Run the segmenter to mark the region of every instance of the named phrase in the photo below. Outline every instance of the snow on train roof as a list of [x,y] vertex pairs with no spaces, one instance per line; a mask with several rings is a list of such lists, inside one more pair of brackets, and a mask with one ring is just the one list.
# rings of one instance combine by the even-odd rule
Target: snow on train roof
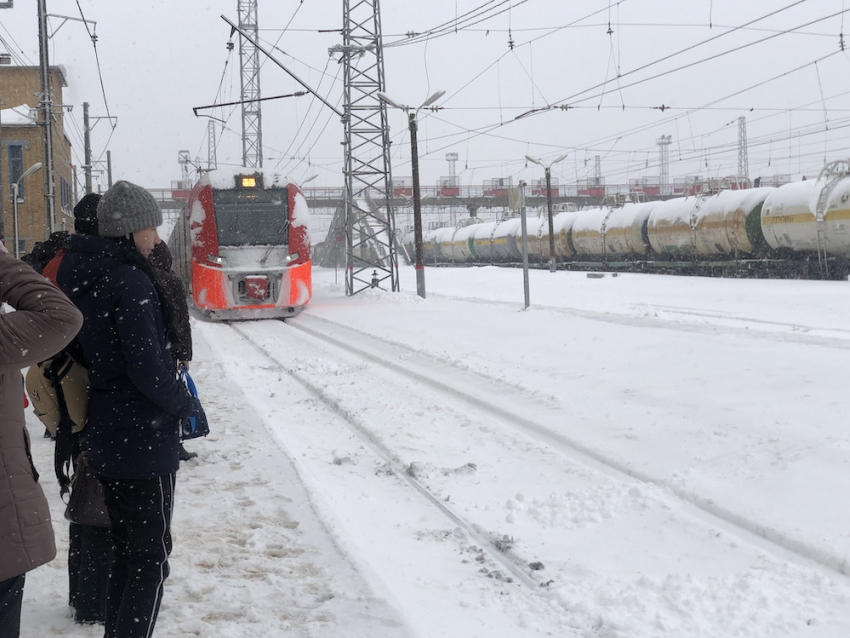
[[[204,185],[208,184],[217,189],[234,189],[236,177],[242,175],[262,174],[264,188],[283,187],[290,185],[299,186],[295,182],[281,172],[270,169],[256,168],[232,168],[230,169],[217,169],[206,173],[199,179],[199,184]],[[292,226],[309,226],[309,213],[306,199],[302,193],[298,192],[295,197],[295,206],[291,220]]]
[[208,172],[200,179],[199,183],[203,183],[208,182],[213,188],[226,189],[234,188],[235,182],[235,178],[240,175],[245,175],[262,174],[264,187],[282,187],[292,184],[297,186],[297,184],[284,174],[278,171],[272,169],[256,168],[235,168],[229,169],[218,169]]

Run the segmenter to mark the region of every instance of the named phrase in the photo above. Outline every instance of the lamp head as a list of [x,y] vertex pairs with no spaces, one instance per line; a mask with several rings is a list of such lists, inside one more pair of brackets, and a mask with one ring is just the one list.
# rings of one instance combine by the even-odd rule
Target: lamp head
[[24,178],[41,169],[43,165],[41,162],[38,162],[33,165],[19,177],[17,181],[19,182],[24,179]]
[[444,95],[445,95],[446,91],[444,90],[439,90],[430,96],[419,108],[424,108],[431,105]]
[[407,107],[398,103],[393,100],[386,94],[381,92],[377,92],[377,96],[378,96],[380,100],[391,106],[395,108],[399,108],[400,109],[405,110],[409,107]]

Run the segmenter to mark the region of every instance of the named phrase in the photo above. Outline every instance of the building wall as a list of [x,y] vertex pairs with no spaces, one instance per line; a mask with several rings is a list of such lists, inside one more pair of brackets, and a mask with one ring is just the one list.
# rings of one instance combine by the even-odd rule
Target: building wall
[[[7,125],[0,120],[0,192],[3,210],[5,242],[8,249],[13,253],[13,207],[9,177],[9,146],[23,146],[22,170],[25,171],[37,162],[42,162],[45,168],[27,177],[24,184],[24,197],[18,201],[19,239],[23,240],[22,252],[29,252],[36,241],[42,241],[50,235],[45,194],[46,164],[44,155],[42,126],[37,124],[21,125]],[[50,75],[53,112],[52,132],[54,164],[55,228],[59,230],[73,226],[73,174],[71,146],[64,129],[64,105],[62,89],[66,84],[63,72],[57,67],[52,67]],[[40,69],[35,67],[0,66],[0,108],[5,109],[27,104],[38,108],[40,100]]]

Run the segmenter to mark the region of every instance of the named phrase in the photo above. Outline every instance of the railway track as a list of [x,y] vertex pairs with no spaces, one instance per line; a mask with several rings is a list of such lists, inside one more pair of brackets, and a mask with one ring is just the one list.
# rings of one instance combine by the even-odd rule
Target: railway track
[[474,523],[467,520],[456,512],[448,502],[437,497],[420,481],[412,473],[409,466],[406,467],[400,457],[373,435],[368,426],[355,412],[347,408],[324,388],[309,379],[295,366],[285,363],[257,342],[246,329],[234,324],[232,329],[241,335],[244,340],[251,345],[274,366],[293,378],[318,399],[325,407],[336,415],[364,445],[390,469],[395,476],[401,479],[412,488],[433,507],[437,509],[448,521],[464,530],[472,539],[486,549],[491,559],[499,564],[521,584],[534,589],[546,585],[526,570],[517,557],[505,551],[506,547],[504,543],[490,537]]
[[[532,302],[533,308],[538,311],[546,311],[573,318],[577,318],[623,326],[659,328],[687,333],[712,334],[721,333],[752,338],[844,349],[850,349],[850,330],[832,327],[810,326],[792,322],[772,321],[750,317],[736,316],[713,311],[649,303],[633,304],[634,312],[605,311],[540,304]],[[520,302],[488,299],[481,301],[490,305],[517,308]],[[469,302],[471,298],[432,293],[432,296]]]
[[[475,510],[466,502],[450,500],[447,486],[417,477],[416,464],[417,450],[411,448],[409,441],[375,425],[368,403],[376,388],[396,398],[404,395],[414,411],[417,405],[439,404],[453,406],[467,422],[486,423],[486,427],[519,445],[530,444],[538,450],[555,451],[561,462],[621,484],[635,485],[663,500],[672,492],[675,502],[669,505],[703,527],[722,530],[781,558],[805,564],[815,563],[835,573],[847,575],[846,557],[829,549],[813,546],[699,493],[683,488],[626,459],[619,458],[564,433],[564,406],[556,399],[432,356],[384,338],[380,338],[325,319],[305,315],[284,325],[269,323],[231,327],[271,364],[297,381],[333,412],[366,447],[453,525],[460,527],[477,543],[486,548],[492,560],[523,585],[536,589],[547,582],[527,567],[538,558],[532,543],[505,551],[507,537],[495,529],[493,520],[476,520],[469,514]],[[313,367],[317,361],[347,361],[347,379],[361,389],[340,394],[324,377],[325,370]],[[524,463],[523,455],[518,453],[517,463]],[[283,340],[288,344],[282,350],[278,344]],[[461,437],[462,425],[454,431]],[[352,403],[351,396],[363,398]]]

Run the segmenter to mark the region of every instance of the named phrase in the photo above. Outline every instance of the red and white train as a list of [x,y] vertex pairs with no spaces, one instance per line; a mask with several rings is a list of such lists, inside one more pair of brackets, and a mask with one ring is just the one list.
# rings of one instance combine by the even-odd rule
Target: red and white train
[[298,186],[276,172],[261,169],[219,170],[205,174],[192,189],[185,210],[175,226],[169,241],[175,268],[189,288],[191,305],[204,317],[216,320],[233,320],[292,317],[303,309],[312,297],[311,248],[307,228],[309,214],[306,200]]

